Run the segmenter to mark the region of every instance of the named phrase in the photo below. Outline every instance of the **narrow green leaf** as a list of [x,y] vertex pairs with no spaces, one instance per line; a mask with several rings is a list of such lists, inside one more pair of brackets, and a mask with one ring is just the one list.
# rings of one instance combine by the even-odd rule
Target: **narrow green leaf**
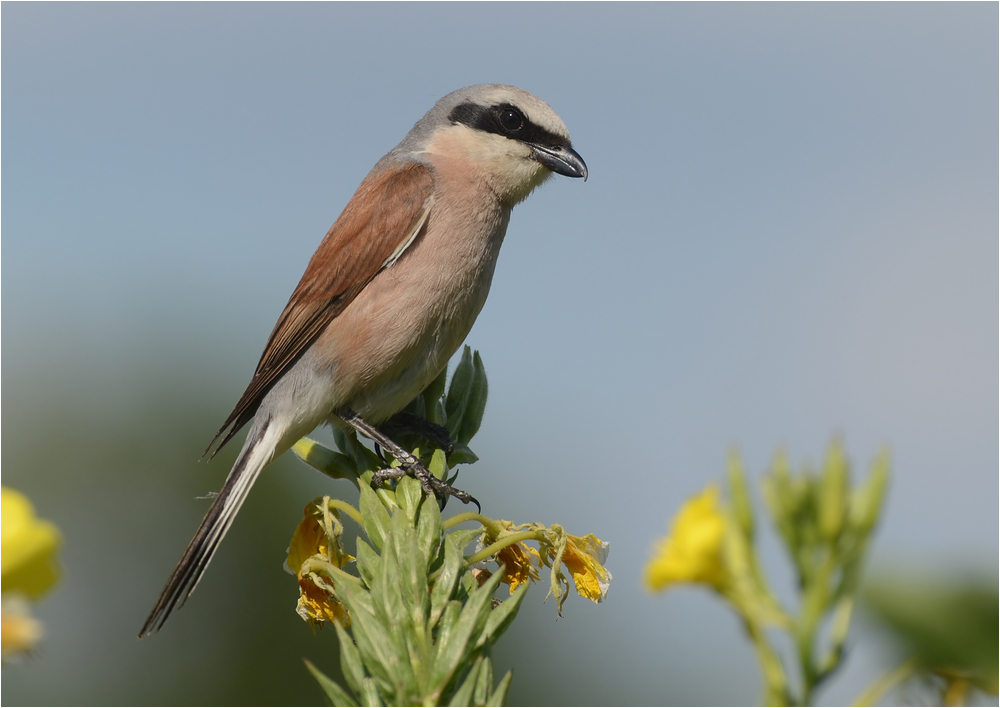
[[346,454],[350,444],[348,441],[348,437],[354,436],[353,430],[350,434],[347,433],[347,429],[336,426],[331,426],[333,431],[334,441],[337,447],[341,452]]
[[506,701],[506,697],[510,687],[513,675],[512,669],[506,673],[504,677],[493,692],[486,704],[488,706],[503,706]]
[[852,527],[856,529],[862,537],[866,537],[879,519],[890,474],[890,459],[888,450],[883,449],[879,453],[865,481],[856,489],[851,501],[850,520]]
[[416,520],[419,507],[423,497],[423,491],[419,481],[412,477],[406,476],[399,480],[396,490],[396,500],[398,505],[404,512],[407,520],[412,525]]
[[480,428],[486,405],[488,393],[488,388],[486,372],[481,358],[477,350],[473,355],[472,372],[460,427],[455,436],[457,441],[466,445],[476,434]]
[[[399,585],[401,602],[408,615],[405,619],[404,627],[409,634],[416,630],[422,635],[426,625],[426,620],[429,608],[429,596],[427,574],[427,562],[419,548],[416,531],[407,525],[400,514],[393,518],[393,550],[396,556],[396,562],[399,572]],[[423,645],[423,636],[417,638]],[[415,646],[414,641],[410,641],[410,647]],[[421,646],[421,653],[425,650],[426,646]]]
[[376,681],[370,677],[364,678],[361,694],[361,698],[364,705],[373,708],[377,708],[386,704],[382,699],[378,689],[378,685]]
[[829,543],[834,542],[839,536],[844,526],[848,505],[848,496],[850,492],[850,477],[849,466],[842,445],[839,440],[834,440],[829,447],[826,461],[816,488],[818,508],[818,525],[821,537]]
[[427,501],[420,506],[416,529],[418,546],[422,554],[426,566],[430,566],[433,560],[438,558],[443,533],[442,518],[437,504],[432,501]]
[[507,599],[502,602],[490,612],[484,631],[479,643],[487,640],[495,644],[499,638],[503,635],[513,622],[526,595],[528,584],[523,584]]
[[339,621],[334,624],[338,636],[340,647],[341,669],[346,682],[355,695],[362,695],[362,684],[367,675],[360,655],[351,636]]
[[490,653],[489,642],[481,655],[477,658],[477,662],[482,661],[482,665],[475,687],[473,698],[474,705],[480,706],[485,704],[493,687],[493,676],[492,663],[488,657]]
[[473,694],[483,666],[483,662],[484,658],[480,655],[472,665],[465,677],[451,698],[448,704],[450,706],[467,706],[476,705],[473,701]]
[[465,412],[465,408],[471,391],[470,387],[473,376],[473,364],[470,346],[465,345],[461,359],[451,379],[446,400],[447,427],[457,439],[455,432],[460,429]]
[[349,433],[343,433],[338,437],[335,430],[335,440],[343,453],[353,460],[359,475],[367,471],[378,468],[377,458],[368,448],[364,446],[358,438],[356,433],[353,430]]
[[396,695],[401,689],[396,673],[392,669],[399,661],[388,638],[388,630],[376,615],[369,593],[361,587],[348,587],[344,583],[342,588],[338,588],[338,594],[351,615],[352,624],[351,629],[357,649],[368,672],[378,683],[381,692],[390,695]]
[[447,603],[441,615],[437,628],[436,644],[438,648],[444,643],[448,643],[461,614],[462,606],[461,602],[452,600]]
[[446,640],[439,639],[431,686],[446,686],[458,667],[472,639],[477,638],[484,628],[490,612],[492,597],[502,578],[497,573],[472,593],[466,602],[458,619]]
[[374,577],[378,574],[381,561],[381,559],[372,547],[359,537],[356,540],[356,563],[361,579],[370,590]]
[[479,460],[478,456],[466,445],[459,443],[455,443],[453,453],[448,459],[449,464],[453,466],[461,464],[473,464]]
[[362,484],[360,488],[360,511],[362,515],[364,530],[376,549],[381,553],[384,544],[390,521],[389,513],[376,494],[367,484]]
[[470,529],[457,529],[449,532],[448,537],[453,539],[459,548],[463,552],[471,543],[479,538],[483,533],[482,527]]
[[371,595],[376,614],[387,629],[389,637],[393,639],[397,652],[405,652],[405,643],[399,635],[400,626],[406,619],[407,613],[403,601],[403,589],[401,585],[401,575],[395,545],[398,541],[392,528],[386,536],[386,541],[381,558],[380,571],[375,578],[372,588]]
[[297,457],[308,465],[334,479],[348,479],[357,484],[357,469],[352,459],[341,453],[332,450],[309,438],[302,438],[292,447],[292,451]]
[[358,705],[348,693],[338,684],[334,681],[330,679],[312,664],[309,660],[304,660],[305,665],[310,672],[320,685],[333,706],[348,706],[353,707]]
[[448,463],[448,458],[444,450],[438,449],[434,449],[430,463],[428,465],[428,470],[439,479],[446,479],[449,466]]
[[729,493],[735,518],[740,529],[746,539],[752,543],[755,524],[753,506],[746,479],[743,463],[739,454],[735,449],[731,449],[727,457],[727,473]]
[[450,534],[445,539],[444,560],[433,587],[430,598],[431,607],[428,622],[428,628],[433,630],[447,603],[451,599],[453,590],[464,565],[463,553],[454,539],[454,535]]

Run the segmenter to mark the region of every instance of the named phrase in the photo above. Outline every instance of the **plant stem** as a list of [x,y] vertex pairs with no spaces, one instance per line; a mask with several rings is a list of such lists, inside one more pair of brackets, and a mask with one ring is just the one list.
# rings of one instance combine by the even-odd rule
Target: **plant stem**
[[540,540],[544,538],[543,533],[532,531],[524,531],[511,534],[483,549],[469,556],[465,557],[466,562],[470,564],[476,563],[494,555],[499,551],[517,542],[524,540]]
[[361,513],[354,507],[348,503],[338,499],[332,498],[328,498],[328,507],[342,511],[346,514],[356,523],[361,527],[363,523]]
[[851,706],[872,706],[886,693],[908,678],[916,668],[917,664],[915,659],[909,659],[891,672],[881,675],[871,684],[852,702]]

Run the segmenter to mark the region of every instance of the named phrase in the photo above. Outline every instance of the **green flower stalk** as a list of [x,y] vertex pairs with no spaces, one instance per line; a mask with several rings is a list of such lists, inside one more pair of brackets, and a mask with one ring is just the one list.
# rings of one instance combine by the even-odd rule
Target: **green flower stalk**
[[[800,474],[793,474],[785,456],[778,454],[762,486],[767,509],[796,569],[801,596],[797,613],[786,610],[776,599],[759,564],[754,537],[754,512],[742,463],[734,452],[728,462],[728,499],[723,503],[720,489],[714,484],[685,504],[673,522],[669,536],[660,542],[646,568],[645,585],[655,593],[685,582],[709,586],[737,611],[757,652],[764,680],[764,702],[771,705],[809,705],[815,688],[839,667],[858,591],[862,567],[872,531],[879,518],[889,475],[888,454],[879,454],[866,481],[855,489],[851,486],[849,465],[840,443],[835,441],[830,448],[823,468],[816,474],[806,466]],[[788,678],[788,670],[770,641],[768,628],[778,628],[790,634],[795,646],[800,689],[795,690]],[[828,624],[829,631],[821,647],[820,628]]]
[[[426,496],[418,481],[405,476],[393,487],[370,488],[371,476],[386,463],[352,434],[336,432],[337,451],[310,440],[301,440],[293,449],[302,460],[333,477],[353,480],[360,492],[357,507],[342,500],[321,497],[310,501],[289,545],[288,569],[297,576],[300,594],[296,612],[315,628],[333,624],[340,642],[341,668],[346,687],[330,679],[312,664],[307,665],[334,705],[501,705],[510,685],[512,672],[495,682],[491,649],[515,619],[529,585],[541,581],[543,567],[548,570],[550,589],[560,615],[572,581],[578,593],[599,603],[606,596],[612,575],[603,566],[609,546],[592,535],[570,536],[560,525],[520,524],[466,511],[444,519],[438,500]],[[467,445],[480,426],[485,405],[487,383],[481,359],[467,347],[445,394],[444,373],[407,408],[407,412],[448,429],[453,445],[451,454],[414,434],[400,441],[439,479],[455,480],[455,466],[478,459]],[[356,538],[356,559],[343,550],[344,514],[359,525],[367,538]],[[506,600],[493,597],[502,583],[511,588]]]

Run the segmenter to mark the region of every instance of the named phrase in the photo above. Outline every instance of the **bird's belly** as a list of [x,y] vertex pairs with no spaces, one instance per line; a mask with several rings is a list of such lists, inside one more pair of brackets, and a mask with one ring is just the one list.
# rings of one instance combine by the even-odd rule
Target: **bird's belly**
[[326,349],[331,356],[318,359],[335,362],[328,373],[335,403],[331,410],[346,405],[371,423],[379,423],[402,409],[438,375],[467,336],[486,300],[507,221],[502,213],[478,239],[451,242],[433,231],[434,227],[393,265],[376,276],[316,342],[320,350]]

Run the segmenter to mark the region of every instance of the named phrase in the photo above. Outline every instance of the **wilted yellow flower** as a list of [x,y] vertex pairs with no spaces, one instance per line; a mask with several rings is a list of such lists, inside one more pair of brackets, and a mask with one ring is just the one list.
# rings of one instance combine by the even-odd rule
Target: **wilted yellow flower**
[[518,586],[529,581],[537,582],[540,577],[537,569],[532,565],[532,556],[535,560],[535,565],[540,565],[538,550],[519,542],[510,545],[497,552],[495,557],[497,562],[504,564],[505,568],[502,581],[510,586],[510,594],[514,593]]
[[567,534],[565,547],[562,557],[562,562],[570,572],[573,578],[578,594],[599,603],[607,596],[612,576],[602,565],[607,560],[610,544],[602,541],[591,534],[584,537],[578,537]]
[[32,617],[28,603],[21,597],[12,597],[8,596],[3,598],[0,613],[0,651],[4,663],[11,659],[27,653],[35,648],[43,636],[43,628],[40,622]]
[[676,583],[706,583],[720,590],[728,577],[723,557],[726,519],[719,507],[719,488],[712,484],[702,493],[686,502],[673,522],[669,536],[658,543],[653,557],[645,567],[645,584],[651,591],[661,591]]
[[2,491],[2,558],[0,562],[2,569],[2,579],[0,587],[4,593],[15,592],[31,598],[38,598],[54,585],[59,575],[55,560],[55,554],[60,544],[60,533],[54,524],[37,518],[31,503],[24,495],[4,486]]
[[324,578],[313,572],[302,572],[305,562],[315,559],[332,564],[339,568],[354,559],[343,551],[339,540],[343,529],[335,511],[329,508],[327,497],[313,499],[306,507],[303,519],[299,522],[290,544],[287,562],[288,568],[297,575],[300,588],[300,595],[297,605],[297,613],[310,624],[336,620],[348,627],[349,619],[347,611],[337,598],[331,584]]

